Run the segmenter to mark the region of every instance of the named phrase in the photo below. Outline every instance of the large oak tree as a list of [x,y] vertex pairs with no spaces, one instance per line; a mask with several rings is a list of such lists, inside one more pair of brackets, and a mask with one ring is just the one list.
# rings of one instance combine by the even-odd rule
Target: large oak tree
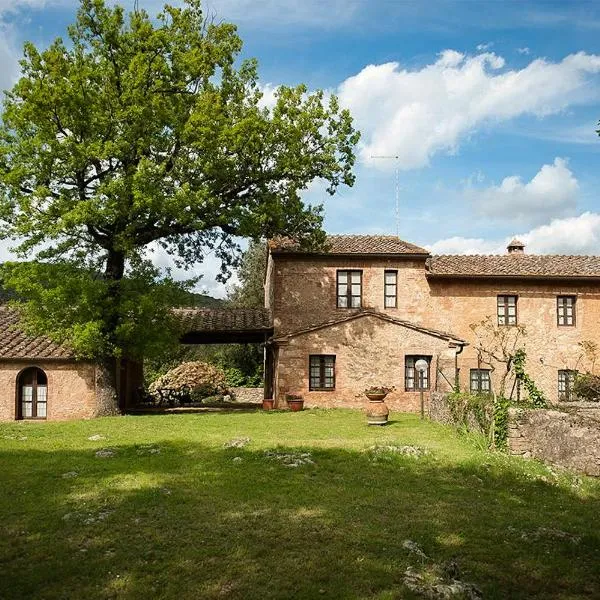
[[348,112],[340,109],[336,96],[308,92],[304,86],[278,88],[275,106],[263,107],[255,60],[240,60],[242,44],[234,25],[205,18],[198,0],[187,0],[183,8],[166,6],[154,21],[141,9],[126,15],[122,7],[107,7],[102,0],[82,0],[68,44],[58,38],[43,52],[30,43],[25,46],[21,78],[5,97],[0,134],[0,216],[3,236],[15,241],[17,253],[28,261],[4,266],[4,284],[17,291],[24,324],[32,331],[71,345],[79,356],[98,360],[110,367],[116,356],[139,357],[155,352],[177,333],[169,310],[176,301],[178,285],[148,262],[148,249],[160,245],[180,265],[191,266],[202,261],[209,250],[221,258],[225,275],[237,256],[236,239],[288,235],[307,245],[323,242],[321,207],[305,206],[300,194],[316,177],[326,181],[331,194],[342,184],[353,185],[354,147],[359,138]]

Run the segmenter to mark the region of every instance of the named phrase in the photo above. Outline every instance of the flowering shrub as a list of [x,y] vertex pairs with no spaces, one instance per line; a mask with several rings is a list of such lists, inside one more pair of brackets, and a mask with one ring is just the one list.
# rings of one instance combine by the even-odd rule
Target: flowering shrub
[[204,397],[212,395],[221,394],[225,393],[227,389],[226,379],[223,370],[213,365],[198,361],[192,362],[185,362],[172,369],[157,379],[150,386],[148,391],[155,396],[161,389],[181,390],[186,387],[195,395]]

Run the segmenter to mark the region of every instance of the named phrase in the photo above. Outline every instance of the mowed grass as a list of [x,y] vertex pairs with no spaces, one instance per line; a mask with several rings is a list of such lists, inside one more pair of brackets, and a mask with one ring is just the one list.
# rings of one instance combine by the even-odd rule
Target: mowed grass
[[[600,598],[600,481],[556,471],[540,464],[485,451],[481,440],[407,414],[391,414],[392,423],[384,428],[366,427],[364,414],[355,411],[311,410],[300,413],[262,412],[132,416],[63,423],[12,423],[0,425],[0,599],[94,599],[98,598],[257,599],[282,598],[388,599],[417,597],[402,584],[407,566],[421,569],[454,561],[461,580],[477,584],[485,598]],[[266,453],[271,450],[309,455],[313,463],[292,467]],[[373,446],[415,446],[430,451],[418,457],[393,452],[368,450]],[[431,560],[421,559],[402,545],[406,539],[418,543]],[[242,448],[225,448],[227,441],[247,436],[251,441]],[[97,458],[96,450],[110,448],[115,456]],[[88,440],[98,434],[106,439]]]

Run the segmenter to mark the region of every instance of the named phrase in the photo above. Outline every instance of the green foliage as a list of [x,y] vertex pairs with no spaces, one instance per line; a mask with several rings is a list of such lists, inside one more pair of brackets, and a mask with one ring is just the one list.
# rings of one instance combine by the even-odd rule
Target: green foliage
[[123,356],[139,358],[174,351],[180,324],[174,318],[171,307],[178,304],[185,292],[186,285],[160,276],[157,269],[146,263],[121,281],[117,319],[112,337],[107,335],[105,327],[105,316],[115,310],[111,303],[109,282],[89,269],[77,267],[67,262],[48,263],[9,263],[0,266],[3,284],[16,291],[20,297],[27,298],[27,302],[10,301],[21,312],[21,321],[24,329],[33,335],[42,330],[55,340],[70,345],[79,358],[94,358],[98,356]]
[[464,392],[455,392],[447,396],[447,402],[453,424],[459,428],[468,431],[474,429],[487,435],[489,446],[501,450],[505,450],[507,445],[508,431],[508,409],[511,405],[510,400],[503,397],[495,397],[491,394],[472,394]]
[[533,380],[525,371],[526,353],[524,349],[520,348],[514,354],[512,362],[517,380],[522,382],[527,392],[529,401],[534,408],[543,408],[547,407],[547,402],[542,392],[538,389]]
[[573,387],[573,394],[578,399],[589,401],[598,402],[600,401],[600,376],[589,373],[577,374]]
[[474,394],[463,392],[455,392],[448,395],[447,400],[448,405],[453,422],[457,427],[470,430],[474,424],[478,430],[485,433],[489,433],[493,418],[493,397],[488,394]]
[[262,241],[257,241],[250,244],[248,248],[242,255],[240,264],[236,271],[240,284],[232,288],[228,295],[228,301],[230,305],[235,307],[256,308],[261,308],[265,306],[264,292],[264,284],[267,260],[267,249],[266,242]]
[[494,404],[494,427],[493,444],[496,449],[505,451],[507,449],[508,441],[508,427],[509,417],[508,410],[511,405],[511,401],[504,397],[496,397]]
[[[144,261],[156,245],[171,255],[177,265],[187,267],[202,260],[210,250],[221,260],[223,278],[238,261],[238,237],[257,239],[280,234],[295,238],[304,246],[317,246],[323,242],[322,207],[304,206],[300,195],[315,178],[327,180],[332,195],[341,184],[353,185],[354,147],[360,135],[353,128],[350,113],[340,108],[337,98],[318,91],[309,95],[305,86],[279,88],[273,109],[262,108],[256,61],[239,59],[242,45],[234,25],[204,17],[198,0],[187,0],[182,8],[167,6],[154,20],[142,9],[126,15],[121,6],[107,6],[103,0],[81,0],[75,24],[69,28],[69,43],[56,39],[42,52],[29,42],[25,47],[21,78],[5,96],[0,133],[0,221],[3,237],[15,240],[18,256],[36,260],[35,267],[13,267],[3,283],[18,292],[29,329],[72,344],[82,356],[103,358],[157,350],[169,328],[165,302],[174,286],[168,275],[164,278]],[[35,281],[45,281],[46,287],[25,281],[27,270],[35,269]],[[51,299],[52,309],[45,310],[42,300]],[[23,293],[34,291],[34,300]]]

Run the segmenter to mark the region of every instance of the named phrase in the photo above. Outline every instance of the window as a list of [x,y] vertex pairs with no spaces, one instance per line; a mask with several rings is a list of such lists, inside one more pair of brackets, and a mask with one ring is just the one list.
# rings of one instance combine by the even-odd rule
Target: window
[[[405,391],[416,391],[429,389],[430,371],[430,363],[431,357],[427,356],[405,356]],[[421,359],[425,360],[427,363],[427,370],[421,374],[416,370],[415,366],[416,362]]]
[[575,308],[576,296],[557,296],[557,322],[558,326],[575,326],[576,322]]
[[337,308],[361,308],[362,286],[362,271],[358,270],[341,270],[337,272]]
[[484,393],[482,394],[490,393],[491,389],[490,380],[490,369],[470,369],[470,389],[471,393]]
[[499,295],[497,298],[497,309],[498,325],[507,326],[512,326],[517,324],[517,296],[511,295]]
[[309,366],[310,374],[309,391],[327,391],[335,389],[335,355],[311,355]]
[[384,273],[384,308],[397,308],[397,271],[393,270],[386,270]]
[[21,372],[18,377],[17,382],[18,405],[17,418],[22,419],[45,419],[47,415],[47,379],[46,375],[41,369],[34,367],[30,367]]
[[558,394],[559,400],[569,401],[574,399],[573,392],[573,387],[577,373],[577,371],[573,370],[558,370]]

